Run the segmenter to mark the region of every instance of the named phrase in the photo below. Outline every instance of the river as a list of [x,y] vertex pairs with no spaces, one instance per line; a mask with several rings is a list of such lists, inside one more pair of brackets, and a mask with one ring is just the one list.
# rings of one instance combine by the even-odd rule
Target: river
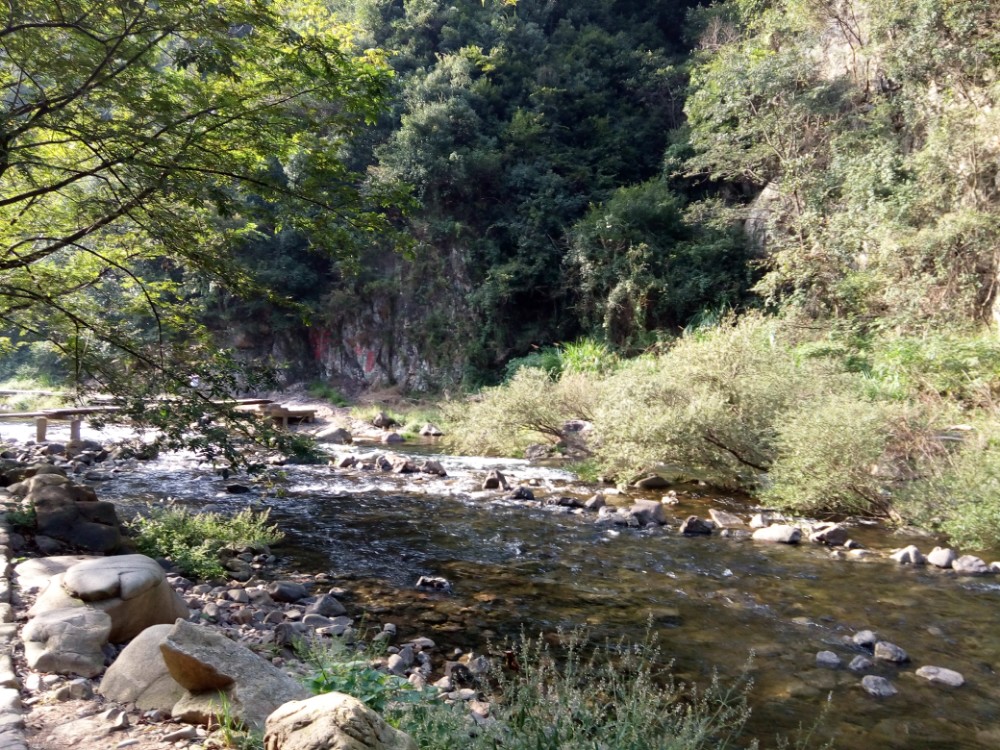
[[[499,499],[500,493],[479,491],[484,474],[496,467],[515,484],[532,483],[538,497],[559,493],[585,498],[595,492],[564,471],[517,461],[438,456],[449,478],[338,471],[328,467],[284,467],[281,477],[242,496],[225,493],[226,481],[189,459],[173,455],[99,485],[99,495],[128,507],[167,500],[201,508],[267,507],[288,537],[275,551],[295,570],[332,573],[354,596],[347,603],[368,611],[371,624],[396,621],[403,635],[422,633],[449,647],[479,648],[507,637],[586,626],[591,636],[641,640],[650,622],[679,679],[705,684],[716,669],[725,681],[734,681],[748,665],[753,679],[750,731],[768,748],[777,734],[791,735],[799,725],[809,726],[828,708],[819,735],[835,738],[836,747],[983,748],[1000,746],[1000,631],[1000,578],[962,578],[934,569],[903,567],[881,558],[871,561],[837,559],[821,545],[769,545],[719,536],[687,538],[676,533],[677,521],[692,513],[705,517],[713,502],[749,517],[750,509],[733,500],[680,490],[671,530],[637,530],[596,523],[594,515]],[[900,692],[890,699],[877,700],[860,689],[860,674],[815,667],[816,652],[833,649],[847,663],[857,652],[844,641],[865,627],[906,649],[912,662],[904,667],[880,666],[872,672],[888,677]],[[927,553],[931,541],[897,537],[877,527],[857,526],[851,533],[867,547],[887,549],[915,542]],[[930,684],[913,674],[923,664],[961,671],[967,683],[956,690]],[[414,584],[420,575],[443,576],[453,584],[452,594],[415,591]],[[608,499],[627,506],[632,497],[659,495],[633,493]],[[356,448],[358,454],[381,449]]]

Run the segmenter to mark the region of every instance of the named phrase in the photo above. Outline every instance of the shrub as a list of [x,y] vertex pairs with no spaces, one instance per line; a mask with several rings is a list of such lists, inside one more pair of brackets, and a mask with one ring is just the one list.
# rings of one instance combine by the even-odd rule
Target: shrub
[[659,670],[660,652],[651,639],[636,645],[618,643],[589,649],[581,632],[574,632],[563,639],[563,652],[554,655],[543,638],[524,640],[510,650],[507,660],[517,665],[516,671],[497,664],[491,674],[497,693],[491,713],[497,721],[473,732],[454,707],[430,703],[400,705],[390,708],[389,719],[414,737],[423,750],[450,750],[459,747],[471,750],[574,750],[578,748],[613,748],[617,750],[687,750],[732,747],[749,714],[746,703],[746,689],[724,690],[715,679],[703,693],[676,683],[668,672]]
[[597,454],[605,472],[625,478],[653,468],[688,478],[698,478],[720,487],[755,489],[777,457],[778,426],[783,414],[797,404],[821,393],[835,393],[845,388],[845,380],[834,365],[824,360],[798,360],[790,349],[778,340],[778,322],[763,316],[749,315],[736,322],[730,320],[713,329],[701,330],[682,338],[664,356],[646,357],[628,363],[605,382],[595,414],[595,429],[602,439]]
[[279,541],[284,537],[275,525],[268,525],[269,511],[257,512],[247,508],[231,516],[213,512],[199,513],[175,506],[159,507],[148,505],[145,513],[135,517],[127,524],[135,536],[135,544],[138,551],[149,556],[169,559],[185,575],[201,579],[221,578],[226,574],[218,554],[226,548],[268,545]]
[[314,381],[308,385],[307,390],[310,395],[314,398],[325,400],[337,406],[343,407],[348,405],[348,401],[339,390],[326,382],[318,381]]
[[902,496],[899,509],[905,519],[946,533],[954,544],[984,550],[1000,546],[1000,418],[994,413],[975,421],[973,429],[941,433],[938,440],[958,447],[930,465],[923,480],[913,483]]
[[541,369],[522,367],[506,385],[485,389],[477,396],[467,400],[449,402],[444,409],[449,443],[460,452],[485,455],[519,455],[529,444],[544,440],[555,442],[563,439],[563,425],[569,419],[589,419],[592,413],[595,391],[592,378],[583,374],[566,375],[556,381]]
[[563,352],[557,347],[545,347],[521,357],[513,358],[506,364],[504,372],[504,382],[509,382],[522,369],[537,369],[553,378],[557,378],[561,375],[563,367]]
[[900,408],[871,402],[854,394],[838,394],[819,402],[808,402],[787,413],[780,423],[775,445],[778,456],[768,474],[768,487],[761,497],[768,505],[801,513],[834,512],[851,514],[884,515],[888,512],[890,468],[882,468],[894,431],[894,420],[900,417]]

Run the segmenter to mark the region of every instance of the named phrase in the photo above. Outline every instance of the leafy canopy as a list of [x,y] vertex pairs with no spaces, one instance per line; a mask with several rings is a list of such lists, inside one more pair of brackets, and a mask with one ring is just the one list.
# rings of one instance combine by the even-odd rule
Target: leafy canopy
[[0,36],[0,327],[23,338],[47,339],[99,385],[126,393],[140,380],[153,391],[176,390],[205,362],[203,349],[188,347],[197,299],[211,286],[269,295],[235,261],[230,247],[258,233],[257,215],[266,211],[270,230],[299,229],[312,247],[346,255],[364,237],[386,226],[377,197],[362,195],[361,182],[338,157],[346,142],[378,113],[386,92],[388,72],[377,53],[352,50],[347,30],[336,24],[321,3],[310,0],[223,0],[206,4],[189,0],[70,0],[58,3],[29,0],[9,3]]

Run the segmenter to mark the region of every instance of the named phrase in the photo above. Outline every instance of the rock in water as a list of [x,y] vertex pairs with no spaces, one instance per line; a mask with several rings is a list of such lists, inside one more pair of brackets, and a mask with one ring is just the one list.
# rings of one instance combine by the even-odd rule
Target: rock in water
[[388,725],[380,716],[357,699],[334,691],[307,699],[286,703],[267,717],[264,740],[265,750],[419,750],[416,742],[408,735]]
[[965,681],[963,675],[959,672],[941,667],[931,666],[927,665],[920,668],[916,671],[917,676],[921,677],[929,681],[933,684],[941,684],[953,687],[959,687],[963,685]]
[[886,678],[869,674],[862,679],[862,686],[865,691],[874,697],[883,698],[892,697],[899,692]]

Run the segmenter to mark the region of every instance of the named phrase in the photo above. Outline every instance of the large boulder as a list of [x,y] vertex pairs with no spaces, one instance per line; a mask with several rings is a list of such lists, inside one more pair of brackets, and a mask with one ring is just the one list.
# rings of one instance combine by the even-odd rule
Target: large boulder
[[75,485],[63,476],[56,474],[39,474],[16,485],[16,495],[24,497],[24,503],[35,510],[38,535],[59,541],[68,546],[104,554],[118,551],[123,546],[119,520],[113,503],[98,501],[92,488]]
[[390,726],[374,711],[355,698],[341,693],[332,692],[316,696],[309,699],[287,703],[267,717],[264,740],[265,750],[419,750],[416,742],[408,735]]
[[120,643],[129,641],[148,627],[159,624],[169,624],[189,616],[189,611],[183,600],[166,581],[165,573],[156,561],[142,555],[125,555],[105,558],[92,558],[76,564],[52,578],[29,612],[31,617],[55,609],[86,607],[105,612],[111,619],[110,643]]
[[140,710],[159,710],[169,714],[186,693],[185,689],[172,677],[165,663],[160,647],[173,627],[163,624],[149,627],[132,640],[122,651],[101,680],[99,692],[108,699],[122,704],[133,703]]
[[667,523],[667,519],[663,506],[659,501],[642,499],[638,499],[633,504],[628,511],[629,515],[636,517],[641,525],[652,523],[663,525]]
[[111,629],[111,618],[105,613],[90,609],[73,608],[52,610],[33,618],[25,625],[22,635],[27,663],[30,667],[39,671],[68,675],[75,674],[84,677],[94,677],[104,670],[104,656],[102,648],[108,641],[108,635]]
[[248,649],[213,630],[180,620],[173,626],[160,646],[164,662],[172,678],[188,691],[173,707],[172,715],[179,720],[194,723],[206,723],[228,711],[234,718],[253,728],[261,728],[269,714],[288,701],[303,700],[309,692],[296,681]]

